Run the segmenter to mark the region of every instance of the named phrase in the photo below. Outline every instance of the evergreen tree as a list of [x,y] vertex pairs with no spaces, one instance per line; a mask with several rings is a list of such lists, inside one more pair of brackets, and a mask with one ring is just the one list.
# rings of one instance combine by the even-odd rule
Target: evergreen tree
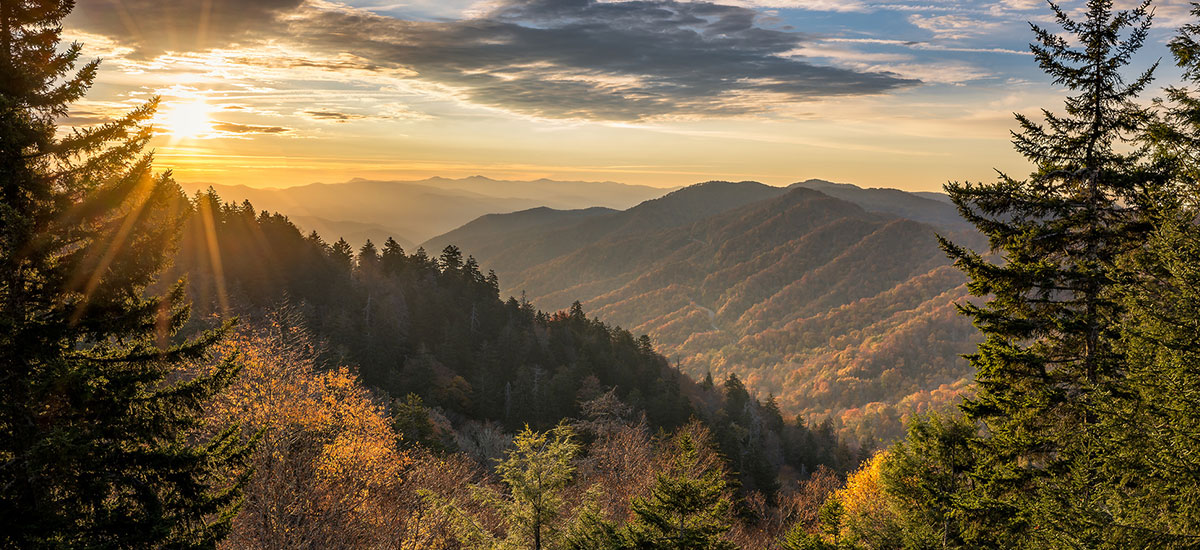
[[373,273],[377,270],[380,260],[380,256],[377,249],[373,243],[368,239],[360,249],[357,258],[357,264],[361,273]]
[[779,543],[780,550],[836,550],[835,546],[827,542],[818,535],[807,531],[801,525],[797,525],[790,530]]
[[150,155],[141,152],[152,132],[144,125],[156,108],[155,100],[112,122],[59,135],[56,123],[92,84],[99,64],[93,60],[72,73],[82,51],[78,43],[59,49],[60,26],[74,2],[57,0],[0,1],[0,523],[0,546],[8,548],[70,547],[175,548],[212,547],[225,535],[240,499],[240,483],[225,470],[245,460],[246,451],[231,428],[208,442],[191,440],[201,405],[228,384],[238,367],[226,360],[205,375],[178,381],[175,375],[182,362],[205,358],[220,331],[185,342],[174,337],[188,315],[181,281],[160,297],[146,292],[171,255],[189,205],[169,174],[152,175]]
[[724,383],[725,409],[731,420],[737,420],[741,418],[745,412],[745,409],[750,400],[749,392],[736,374],[731,373]]
[[354,265],[354,252],[352,246],[343,238],[339,238],[329,249],[330,257],[338,268],[344,273],[349,273],[352,269]]
[[1034,25],[1035,43],[1030,46],[1037,62],[1053,81],[1071,91],[1062,113],[1043,112],[1044,124],[1018,114],[1020,131],[1014,133],[1014,147],[1035,165],[1036,171],[1025,181],[1002,176],[992,184],[949,184],[947,190],[962,215],[983,232],[1001,263],[942,239],[944,249],[969,276],[972,294],[988,297],[986,303],[961,305],[986,338],[969,360],[977,370],[977,395],[963,404],[969,419],[983,423],[987,435],[976,442],[978,461],[974,474],[982,489],[962,502],[964,510],[985,519],[985,528],[1015,546],[1094,548],[1103,546],[1112,520],[1098,490],[1102,434],[1100,412],[1123,376],[1123,357],[1114,346],[1122,308],[1113,291],[1118,277],[1113,268],[1117,259],[1146,237],[1144,207],[1162,178],[1144,162],[1144,149],[1129,146],[1134,133],[1144,127],[1149,115],[1134,100],[1151,81],[1152,67],[1127,83],[1120,74],[1147,37],[1150,20],[1146,3],[1127,11],[1113,11],[1109,0],[1090,0],[1082,22],[1073,21],[1058,5],[1050,4],[1058,23],[1071,39]]
[[419,445],[438,451],[445,450],[442,444],[435,437],[435,427],[430,419],[429,412],[418,394],[409,393],[402,399],[397,399],[392,403],[390,413],[393,429],[400,438],[400,445],[405,448],[411,448]]
[[955,510],[954,501],[969,490],[969,475],[974,467],[974,456],[969,445],[976,433],[976,426],[962,417],[933,414],[915,420],[909,425],[907,438],[890,448],[881,469],[881,483],[889,498],[895,500],[906,548],[973,548],[993,545],[995,541],[988,540],[985,533],[974,533],[975,538],[984,537],[983,541],[966,539],[962,516]]
[[1171,168],[1171,183],[1159,194],[1151,211],[1156,231],[1124,261],[1121,298],[1127,312],[1123,319],[1121,349],[1127,360],[1126,384],[1111,400],[1104,431],[1113,435],[1108,441],[1106,476],[1113,481],[1106,485],[1115,526],[1113,538],[1124,545],[1163,548],[1193,548],[1200,534],[1200,456],[1194,451],[1196,434],[1200,433],[1200,345],[1195,336],[1200,333],[1200,229],[1196,224],[1200,193],[1200,98],[1196,86],[1200,81],[1200,23],[1200,6],[1192,6],[1192,22],[1183,26],[1170,44],[1177,65],[1183,69],[1185,83],[1167,88],[1167,102],[1160,102],[1161,116],[1144,135],[1159,160]]
[[567,550],[620,550],[625,547],[620,532],[617,526],[604,518],[603,512],[597,501],[606,487],[594,486],[585,497],[585,501],[580,507],[573,522],[563,538],[563,547]]
[[450,273],[456,273],[462,268],[463,262],[462,254],[460,250],[457,246],[451,244],[446,246],[443,250],[438,262],[442,271]]
[[392,237],[388,237],[384,244],[381,255],[381,265],[384,272],[390,275],[398,274],[402,269],[405,263],[406,257],[404,250]]
[[540,550],[558,537],[563,503],[562,492],[572,480],[575,470],[573,460],[578,451],[578,446],[573,440],[572,430],[564,424],[546,433],[535,433],[527,427],[515,437],[512,448],[505,459],[496,468],[501,480],[510,489],[511,499],[502,508],[514,532],[509,534],[510,538],[516,538],[534,550]]
[[658,474],[650,496],[634,499],[631,507],[635,518],[626,531],[627,546],[634,549],[654,550],[731,550],[736,547],[724,537],[731,527],[731,503],[726,493],[727,487],[722,468],[701,461],[699,443],[689,431],[681,430],[674,439],[674,461],[669,471]]
[[1200,333],[1200,229],[1195,224],[1195,210],[1178,204],[1163,213],[1163,225],[1139,252],[1129,259],[1132,276],[1123,294],[1127,310],[1121,347],[1127,359],[1127,385],[1115,395],[1105,417],[1105,432],[1113,435],[1105,449],[1106,499],[1114,519],[1113,544],[1125,547],[1194,548],[1200,536],[1200,455],[1196,451],[1196,438],[1200,431],[1200,344],[1195,336]]

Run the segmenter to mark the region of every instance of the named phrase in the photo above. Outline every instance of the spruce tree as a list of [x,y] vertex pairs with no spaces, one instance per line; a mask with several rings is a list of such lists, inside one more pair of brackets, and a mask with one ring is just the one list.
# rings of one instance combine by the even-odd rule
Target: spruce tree
[[85,94],[96,76],[98,62],[92,61],[73,71],[82,51],[78,43],[59,49],[60,23],[73,7],[72,1],[50,0],[0,1],[0,548],[70,547],[176,548],[213,547],[226,532],[239,502],[240,484],[225,470],[245,460],[245,450],[232,428],[205,442],[193,440],[200,405],[228,383],[237,370],[233,362],[224,361],[203,376],[179,379],[175,372],[183,362],[205,358],[219,331],[186,342],[174,337],[188,315],[181,282],[157,297],[146,292],[170,257],[190,204],[168,174],[152,175],[150,155],[141,152],[151,134],[145,124],[157,107],[154,100],[115,121],[61,134],[56,122]]
[[675,438],[673,451],[675,458],[669,470],[658,475],[654,486],[647,497],[634,499],[631,507],[635,517],[625,533],[626,548],[644,550],[731,550],[736,547],[724,537],[732,526],[731,513],[732,506],[727,494],[727,485],[722,468],[703,462],[697,441],[688,430],[682,430]]
[[388,237],[383,247],[380,259],[382,270],[389,275],[394,275],[400,273],[403,269],[407,258],[403,249],[392,237]]
[[934,413],[915,419],[909,424],[907,437],[890,448],[881,470],[880,482],[886,495],[894,501],[906,548],[928,548],[959,549],[994,546],[996,541],[985,536],[990,533],[976,533],[974,540],[965,540],[963,519],[954,508],[955,500],[968,491],[975,458],[969,443],[976,434],[976,426],[960,415],[948,416]]
[[333,261],[334,265],[343,273],[348,274],[353,270],[355,259],[353,248],[344,238],[339,238],[329,249],[329,256]]
[[1200,431],[1200,331],[1200,230],[1195,223],[1196,211],[1177,202],[1163,211],[1160,228],[1137,253],[1127,260],[1131,276],[1122,294],[1126,307],[1121,348],[1127,358],[1127,390],[1111,403],[1106,426],[1113,436],[1108,442],[1106,472],[1113,481],[1104,486],[1116,527],[1110,535],[1115,545],[1127,547],[1195,548],[1200,535],[1200,459],[1195,440]]
[[1200,193],[1200,98],[1195,84],[1200,83],[1199,5],[1192,8],[1193,23],[1185,24],[1170,44],[1177,65],[1183,69],[1185,82],[1166,89],[1167,101],[1158,103],[1160,116],[1146,132],[1145,141],[1161,163],[1170,168],[1170,179],[1148,212],[1156,230],[1122,262],[1122,303],[1125,308],[1120,348],[1127,360],[1125,391],[1115,392],[1106,420],[1109,433],[1107,475],[1113,480],[1105,487],[1116,526],[1113,538],[1124,545],[1160,548],[1194,548],[1200,535],[1200,453],[1195,452],[1195,438],[1200,432],[1200,324],[1200,228],[1196,224]]
[[1128,11],[1114,11],[1109,0],[1089,0],[1083,21],[1075,21],[1057,5],[1050,4],[1058,22],[1070,39],[1034,24],[1033,56],[1053,81],[1071,92],[1061,113],[1042,111],[1043,123],[1018,114],[1019,131],[1013,133],[1014,147],[1036,167],[1030,178],[1019,180],[1002,174],[995,183],[952,183],[946,188],[962,215],[988,237],[992,255],[976,253],[942,239],[943,248],[970,277],[969,289],[987,302],[961,305],[986,339],[968,358],[977,371],[977,394],[963,405],[969,418],[982,424],[987,435],[974,442],[979,461],[973,474],[981,489],[960,502],[964,511],[982,520],[984,528],[1015,546],[1102,548],[1113,521],[1098,489],[1103,433],[1101,411],[1124,377],[1122,353],[1114,347],[1122,308],[1114,290],[1118,278],[1115,261],[1144,239],[1148,229],[1143,209],[1162,179],[1144,160],[1144,149],[1131,146],[1135,133],[1145,127],[1149,115],[1134,101],[1150,82],[1154,66],[1126,82],[1121,73],[1147,37],[1150,19],[1146,2]]
[[550,546],[550,541],[558,540],[564,505],[562,492],[574,477],[575,469],[573,461],[579,449],[571,429],[565,425],[559,425],[547,433],[533,432],[528,426],[514,438],[513,445],[506,458],[498,464],[496,471],[511,493],[511,498],[500,506],[513,530],[509,534],[510,540],[520,541],[519,545],[537,550]]
[[619,528],[613,523],[606,519],[598,501],[605,488],[599,484],[590,488],[583,503],[578,508],[576,516],[563,537],[562,547],[566,550],[622,550],[624,545]]

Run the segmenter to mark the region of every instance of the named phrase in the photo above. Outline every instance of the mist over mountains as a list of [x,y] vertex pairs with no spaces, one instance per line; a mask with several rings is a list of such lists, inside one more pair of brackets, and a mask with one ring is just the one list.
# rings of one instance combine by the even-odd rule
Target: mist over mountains
[[223,185],[204,183],[182,183],[184,190],[190,194],[212,187],[223,200],[238,202],[249,200],[257,209],[284,213],[305,231],[316,230],[323,236],[334,240],[341,237],[357,247],[368,239],[380,244],[389,236],[407,247],[453,229],[482,215],[509,212],[543,206],[558,209],[601,207],[623,209],[661,195],[670,189],[608,182],[558,181],[545,179],[530,181],[495,180],[481,175],[458,179],[436,177],[423,180],[403,181],[384,181],[357,179],[335,184],[318,183],[282,188],[260,188],[238,185]]

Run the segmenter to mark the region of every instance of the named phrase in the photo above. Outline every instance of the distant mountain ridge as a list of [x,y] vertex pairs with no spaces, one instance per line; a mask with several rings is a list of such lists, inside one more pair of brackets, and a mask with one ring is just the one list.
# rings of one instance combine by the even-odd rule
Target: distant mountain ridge
[[[874,189],[810,180],[783,189],[752,182],[708,182],[687,187],[620,212],[528,212],[486,217],[423,244],[432,251],[452,242],[500,275],[506,293],[521,293],[541,308],[564,308],[576,299],[598,317],[651,335],[663,351],[697,377],[710,367],[717,378],[734,371],[753,389],[778,396],[784,408],[814,419],[836,417],[848,434],[862,439],[894,437],[901,432],[903,416],[954,400],[966,389],[970,373],[960,354],[970,351],[975,333],[968,322],[956,314],[954,303],[967,298],[964,281],[935,244],[934,233],[959,233],[963,227],[948,203],[896,190]],[[503,225],[521,226],[508,232]]]
[[607,182],[557,181],[544,179],[530,181],[496,180],[481,175],[458,179],[440,178],[406,181],[385,181],[354,179],[344,183],[318,183],[282,188],[258,188],[241,185],[229,186],[204,183],[181,183],[188,194],[213,187],[223,200],[238,202],[248,200],[258,209],[282,212],[297,219],[311,222],[297,224],[307,231],[319,226],[326,229],[320,233],[330,239],[345,237],[357,246],[369,238],[377,244],[390,235],[403,242],[420,242],[460,226],[480,216],[493,213],[506,213],[539,207],[559,209],[582,209],[597,207],[623,209],[662,195],[672,189]]
[[824,180],[812,179],[792,184],[789,188],[801,187],[816,190],[831,196],[852,202],[861,206],[868,211],[889,214],[930,224],[939,227],[955,231],[970,230],[971,226],[961,218],[947,195],[940,193],[923,192],[915,193],[888,188],[863,188],[850,184],[829,182]]
[[[570,252],[600,239],[660,230],[695,221],[730,208],[786,193],[785,189],[754,182],[714,182],[693,185],[644,202],[623,211],[554,211],[547,208],[536,213],[528,212],[489,216],[474,221],[460,228],[426,241],[422,246],[431,251],[438,251],[450,244],[470,243],[470,253],[498,272],[515,273],[528,267]],[[506,232],[502,224],[512,217],[527,219],[535,215],[539,220],[518,231]]]

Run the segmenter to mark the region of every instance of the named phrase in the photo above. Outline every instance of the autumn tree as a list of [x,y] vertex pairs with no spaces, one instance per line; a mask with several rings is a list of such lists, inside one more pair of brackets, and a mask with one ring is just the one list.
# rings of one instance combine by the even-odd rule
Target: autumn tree
[[56,126],[73,103],[84,96],[98,72],[97,60],[76,69],[82,46],[60,44],[61,23],[75,3],[61,0],[0,1],[0,519],[0,546],[23,548],[58,547],[188,548],[214,546],[227,532],[240,500],[241,486],[232,475],[247,454],[233,430],[222,428],[206,439],[191,439],[202,404],[229,384],[238,368],[231,357],[198,377],[172,377],[184,362],[206,356],[222,333],[216,330],[185,341],[176,336],[189,314],[181,282],[161,294],[147,291],[169,260],[190,206],[169,173],[152,174],[152,155],[142,152],[152,133],[146,124],[158,106],[155,99],[111,122],[68,131]]
[[293,310],[282,307],[257,326],[245,328],[221,345],[221,353],[241,355],[245,368],[231,388],[208,408],[207,419],[209,426],[220,426],[234,419],[240,420],[245,436],[259,438],[252,459],[254,474],[249,478],[244,506],[236,518],[227,544],[236,548],[353,548],[376,547],[396,538],[419,536],[404,526],[406,512],[398,504],[405,502],[404,476],[412,461],[399,448],[391,420],[348,368],[327,368],[317,361],[318,341],[300,324]]
[[895,502],[889,498],[885,490],[882,478],[884,466],[889,456],[887,452],[879,452],[848,477],[845,487],[837,492],[831,499],[838,509],[836,521],[829,521],[835,515],[830,511],[825,511],[824,523],[838,530],[833,538],[833,542],[854,547],[859,546],[873,549],[898,548],[903,545],[903,532]]

